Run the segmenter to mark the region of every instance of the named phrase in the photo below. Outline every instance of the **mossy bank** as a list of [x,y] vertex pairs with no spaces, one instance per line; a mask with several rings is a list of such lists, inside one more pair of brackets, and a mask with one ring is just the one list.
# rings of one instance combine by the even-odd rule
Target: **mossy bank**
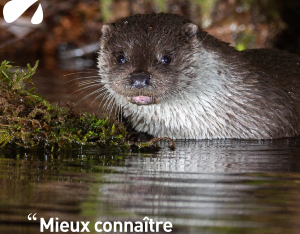
[[33,150],[44,148],[53,151],[70,148],[87,146],[111,148],[123,150],[129,149],[132,144],[126,140],[126,136],[127,132],[122,124],[116,120],[100,119],[93,115],[86,113],[81,114],[74,110],[72,104],[68,104],[68,108],[63,108],[49,103],[35,91],[35,87],[32,81],[32,77],[38,67],[38,61],[33,68],[29,64],[27,70],[20,70],[7,61],[2,61],[0,68],[0,136],[1,149],[9,144]]

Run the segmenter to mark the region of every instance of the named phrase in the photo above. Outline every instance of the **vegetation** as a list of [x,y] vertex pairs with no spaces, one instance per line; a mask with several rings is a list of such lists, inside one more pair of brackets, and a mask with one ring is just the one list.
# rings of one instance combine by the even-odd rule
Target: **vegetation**
[[81,114],[77,113],[70,103],[66,109],[49,103],[36,92],[32,80],[32,76],[35,72],[39,63],[37,61],[34,67],[28,66],[28,71],[20,71],[8,61],[2,61],[0,68],[0,142],[2,147],[9,143],[18,145],[26,148],[35,149],[40,147],[55,150],[80,146],[92,146],[126,148],[130,148],[130,144],[126,139],[126,131],[123,125],[117,121],[112,121],[108,119],[99,119],[95,116],[87,113]]

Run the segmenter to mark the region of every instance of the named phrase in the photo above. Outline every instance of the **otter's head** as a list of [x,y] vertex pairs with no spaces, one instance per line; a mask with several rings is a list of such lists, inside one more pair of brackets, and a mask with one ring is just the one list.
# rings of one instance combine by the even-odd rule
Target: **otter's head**
[[121,99],[139,105],[146,105],[158,103],[173,97],[181,92],[190,85],[192,80],[196,77],[196,73],[197,69],[192,69],[200,63],[195,62],[194,55],[200,32],[199,28],[189,20],[177,15],[160,13],[160,14],[137,15],[130,17],[124,18],[113,24],[107,24],[103,26],[102,31],[101,46],[98,64],[103,83],[106,88],[116,99]]

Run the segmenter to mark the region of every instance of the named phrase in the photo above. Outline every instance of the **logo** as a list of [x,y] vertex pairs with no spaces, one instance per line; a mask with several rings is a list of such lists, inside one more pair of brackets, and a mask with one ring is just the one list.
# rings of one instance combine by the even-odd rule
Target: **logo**
[[[18,19],[29,7],[38,1],[39,0],[12,0],[5,4],[5,5],[3,9],[3,13],[4,19],[7,23],[11,23]],[[31,23],[34,24],[39,24],[42,22],[43,18],[43,12],[41,4],[39,4],[38,8],[34,14],[31,20]]]

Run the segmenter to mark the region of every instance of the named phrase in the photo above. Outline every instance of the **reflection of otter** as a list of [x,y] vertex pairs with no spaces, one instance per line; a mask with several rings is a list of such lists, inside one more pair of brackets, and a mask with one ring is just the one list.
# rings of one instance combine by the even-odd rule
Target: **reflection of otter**
[[248,50],[240,52],[203,31],[188,20],[177,15],[160,13],[160,14],[137,15],[122,19],[113,24],[104,25],[102,29],[101,47],[99,55],[99,68],[106,95],[111,103],[115,103],[122,111],[123,115],[129,119],[136,130],[160,137],[168,137],[176,139],[229,138],[276,138],[296,136],[300,133],[300,60],[298,56],[275,50]]

